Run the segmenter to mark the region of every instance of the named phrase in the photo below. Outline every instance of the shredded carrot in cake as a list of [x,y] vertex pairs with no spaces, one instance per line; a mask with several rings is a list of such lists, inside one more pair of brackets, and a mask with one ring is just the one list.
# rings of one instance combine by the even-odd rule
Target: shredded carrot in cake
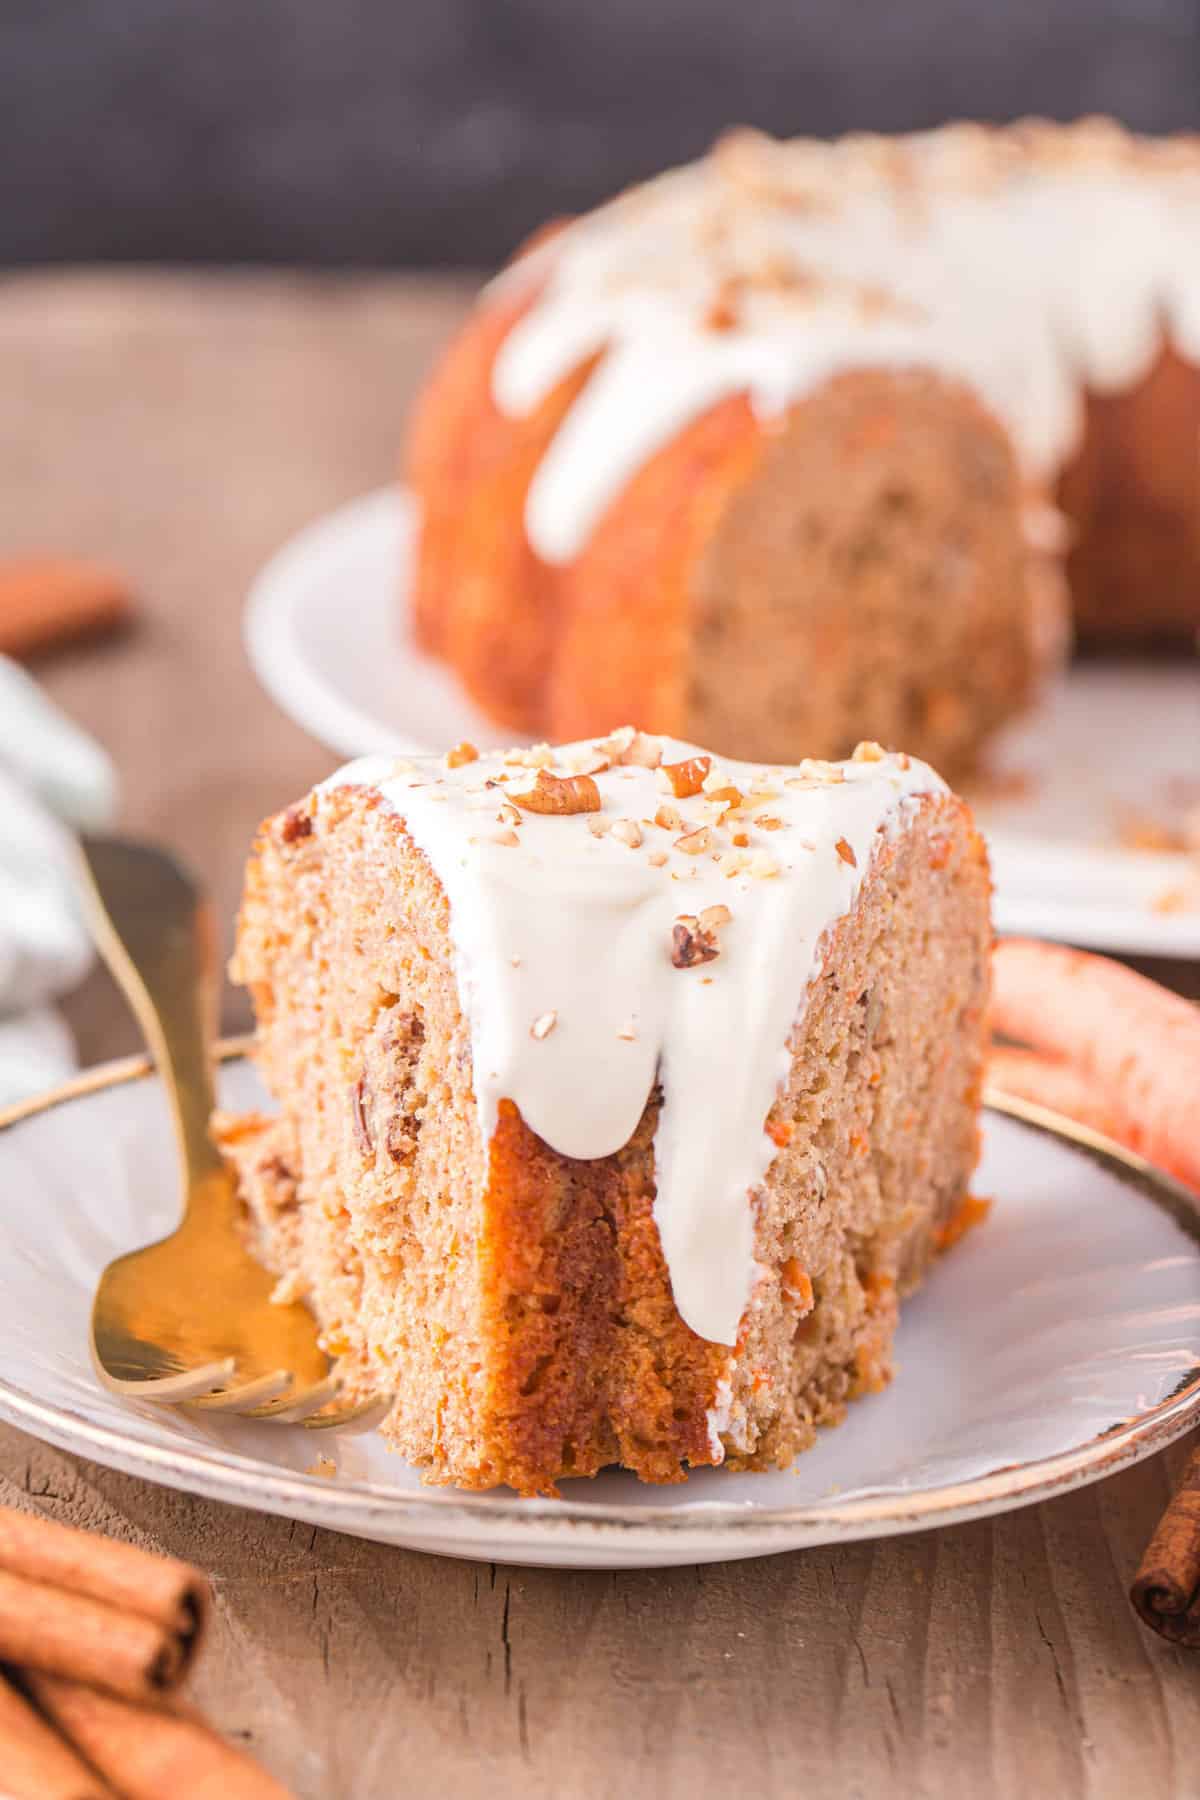
[[934,1247],[940,1253],[947,1251],[960,1241],[967,1232],[986,1218],[992,1206],[990,1199],[967,1194],[946,1223],[935,1230],[933,1235]]

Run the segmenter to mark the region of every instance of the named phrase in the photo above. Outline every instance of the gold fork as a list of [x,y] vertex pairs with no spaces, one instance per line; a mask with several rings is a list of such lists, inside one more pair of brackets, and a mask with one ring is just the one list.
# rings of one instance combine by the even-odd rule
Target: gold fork
[[373,1423],[383,1410],[379,1403],[337,1407],[339,1382],[334,1363],[320,1346],[315,1318],[301,1303],[271,1304],[273,1277],[246,1252],[238,1229],[239,1203],[234,1176],[208,1135],[215,1097],[211,1053],[216,1007],[217,935],[210,902],[195,880],[172,857],[152,846],[116,838],[92,837],[82,840],[85,899],[97,945],[142,1026],[170,1104],[183,1175],[183,1221],[170,1236],[112,1261],[100,1278],[92,1310],[92,1352],[102,1382],[125,1398],[176,1403],[315,1427]]

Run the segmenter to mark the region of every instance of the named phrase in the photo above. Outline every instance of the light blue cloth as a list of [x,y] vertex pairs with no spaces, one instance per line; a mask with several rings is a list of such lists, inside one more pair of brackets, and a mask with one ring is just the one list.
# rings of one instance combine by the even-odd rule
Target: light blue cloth
[[99,828],[110,822],[115,809],[116,779],[108,755],[48,701],[31,678],[19,666],[0,656],[0,1106],[58,1082],[76,1066],[70,1034],[51,1002],[80,981],[90,964],[93,951],[78,908],[73,828]]

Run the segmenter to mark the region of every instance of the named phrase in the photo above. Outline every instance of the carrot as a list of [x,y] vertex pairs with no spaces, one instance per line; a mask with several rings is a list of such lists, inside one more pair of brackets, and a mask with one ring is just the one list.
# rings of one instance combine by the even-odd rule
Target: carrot
[[1003,1094],[1026,1100],[1059,1113],[1106,1135],[1117,1136],[1117,1123],[1110,1108],[1098,1099],[1095,1089],[1086,1078],[1069,1064],[1026,1049],[994,1046],[990,1053],[987,1070],[987,1086]]
[[1200,1131],[1194,1119],[1200,1103],[1200,1008],[1111,960],[1061,946],[1016,939],[999,942],[993,957],[992,1025],[996,1032],[1066,1064],[1088,1090],[1091,1106],[1107,1113],[1108,1131],[1147,1159],[1200,1191]]

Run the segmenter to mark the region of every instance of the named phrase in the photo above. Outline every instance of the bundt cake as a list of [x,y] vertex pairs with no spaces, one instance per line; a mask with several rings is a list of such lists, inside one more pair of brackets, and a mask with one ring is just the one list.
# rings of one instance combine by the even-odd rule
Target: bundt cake
[[352,1395],[395,1394],[385,1434],[430,1481],[548,1493],[560,1479],[619,1463],[652,1483],[680,1481],[687,1465],[784,1466],[856,1395],[886,1382],[898,1301],[970,1217],[990,941],[987,859],[965,806],[926,765],[864,743],[849,761],[782,768],[719,762],[690,745],[622,730],[600,742],[479,756],[466,744],[441,760],[362,759],[262,827],[248,871],[234,968],[255,999],[258,1061],[279,1113],[219,1119],[216,1135],[238,1168],[253,1240],[287,1298],[308,1297]]
[[778,142],[748,131],[727,137],[702,161],[662,176],[542,238],[492,285],[430,379],[410,426],[405,475],[420,514],[410,598],[418,643],[452,663],[477,703],[505,726],[565,737],[594,732],[615,714],[761,761],[844,754],[863,729],[953,770],[970,764],[987,735],[1026,704],[1063,646],[1060,578],[1065,565],[1079,633],[1090,640],[1186,638],[1200,623],[1200,139],[1144,140],[1097,119],[1075,125],[955,126],[911,137]]

